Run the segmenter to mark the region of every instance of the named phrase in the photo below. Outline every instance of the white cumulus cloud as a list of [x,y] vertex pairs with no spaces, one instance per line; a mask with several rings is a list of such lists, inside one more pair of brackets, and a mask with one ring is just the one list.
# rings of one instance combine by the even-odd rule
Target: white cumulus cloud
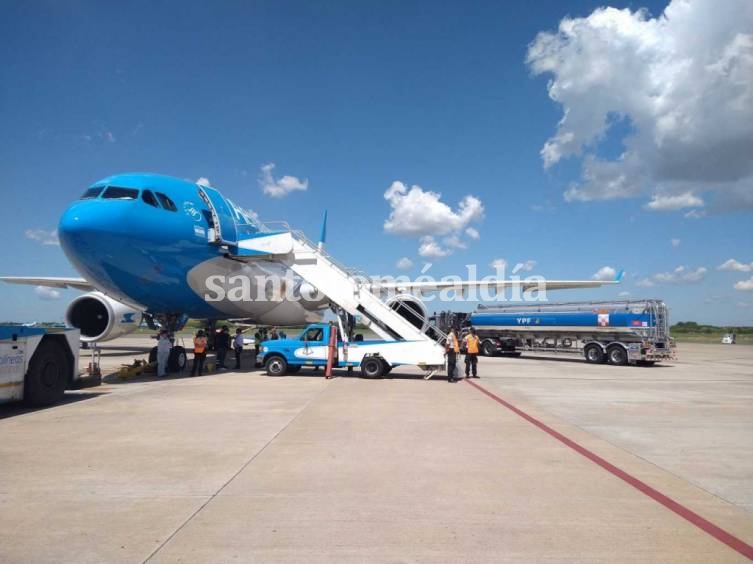
[[495,270],[498,270],[506,268],[507,264],[508,264],[506,260],[502,258],[496,258],[490,263],[490,267]]
[[537,264],[537,261],[529,259],[521,263],[517,263],[513,269],[513,273],[520,271],[524,271],[529,272],[533,270]]
[[409,188],[402,182],[395,180],[383,195],[391,208],[390,215],[384,223],[384,231],[393,234],[420,238],[419,254],[424,257],[437,258],[447,256],[457,249],[466,249],[466,243],[460,238],[463,233],[471,239],[479,239],[479,231],[469,225],[483,220],[484,208],[481,200],[472,195],[467,195],[462,198],[455,210],[441,200],[441,194],[431,191],[426,191],[416,184]]
[[651,211],[675,211],[687,208],[702,207],[706,204],[702,199],[689,192],[673,196],[669,195],[654,195],[651,201],[644,205],[644,209]]
[[36,286],[34,290],[35,293],[40,300],[49,301],[60,299],[61,295],[59,291],[49,287],[43,286]]
[[734,288],[738,290],[747,291],[753,290],[753,277],[749,278],[751,279],[740,281],[734,284]]
[[467,227],[470,223],[478,221],[483,218],[484,209],[481,201],[473,195],[466,195],[460,202],[457,211],[453,211],[448,205],[441,201],[441,195],[435,192],[423,190],[420,186],[413,185],[409,190],[405,184],[395,180],[383,195],[393,209],[384,224],[385,231],[394,234],[416,236],[435,235],[445,235],[461,231]]
[[679,266],[672,271],[654,274],[653,276],[639,280],[636,284],[641,287],[652,287],[658,284],[687,284],[698,283],[704,279],[708,271],[706,267],[699,267],[695,269],[689,269],[684,266]]
[[206,177],[201,177],[196,180],[196,184],[203,186],[211,187],[211,185],[210,180]]
[[477,229],[472,227],[469,227],[465,229],[465,234],[470,238],[474,240],[479,240],[480,238],[480,234],[478,230]]
[[425,236],[420,239],[420,245],[417,253],[422,257],[427,258],[442,258],[450,255],[452,251],[442,246],[431,236]]
[[615,279],[616,275],[616,271],[613,267],[609,266],[605,266],[601,268],[591,276],[593,280],[606,281],[610,281]]
[[413,261],[407,257],[402,257],[397,261],[396,266],[399,269],[405,270],[413,267]]
[[677,248],[679,247],[681,243],[681,239],[677,238],[672,238],[670,241],[670,243],[673,248]]
[[261,167],[258,182],[264,193],[274,198],[282,198],[295,191],[305,191],[308,187],[308,179],[301,180],[294,176],[290,176],[286,175],[280,178],[276,178],[272,175],[276,165],[273,163],[267,163]]
[[57,230],[47,231],[40,229],[26,229],[25,234],[26,238],[36,241],[44,245],[60,245]]
[[[582,157],[581,180],[566,191],[566,200],[594,200],[654,195],[647,208],[654,211],[703,206],[703,195],[710,194],[714,209],[753,209],[753,79],[753,3],[749,0],[672,0],[661,15],[652,18],[645,10],[598,8],[586,17],[563,18],[556,31],[539,33],[528,49],[527,62],[535,75],[549,75],[548,91],[550,98],[562,106],[563,114],[555,133],[540,150],[545,168],[571,156]],[[598,157],[600,144],[613,132],[623,133],[621,154],[613,158]],[[693,209],[685,217],[698,218],[703,214]]]
[[753,271],[753,262],[749,263],[742,263],[734,259],[729,259],[716,268],[719,270],[730,271],[745,272],[749,272]]

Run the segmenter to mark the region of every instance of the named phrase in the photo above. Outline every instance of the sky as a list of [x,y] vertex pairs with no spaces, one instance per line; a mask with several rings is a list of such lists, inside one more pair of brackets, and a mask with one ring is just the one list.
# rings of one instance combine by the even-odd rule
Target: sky
[[[518,274],[560,279],[610,278],[621,268],[627,273],[618,287],[552,293],[549,299],[574,300],[657,297],[668,302],[672,320],[753,326],[753,4],[747,0],[647,2],[538,1],[478,2],[176,2],[10,1],[3,4],[0,80],[0,186],[6,243],[0,251],[0,275],[77,276],[58,245],[55,231],[60,214],[91,183],[118,172],[155,172],[195,180],[202,178],[265,221],[283,220],[317,238],[323,211],[328,210],[328,250],[341,261],[375,275],[469,276],[466,265],[476,265],[477,277],[494,274],[493,265],[521,266]],[[0,320],[60,320],[75,292],[1,285]]]

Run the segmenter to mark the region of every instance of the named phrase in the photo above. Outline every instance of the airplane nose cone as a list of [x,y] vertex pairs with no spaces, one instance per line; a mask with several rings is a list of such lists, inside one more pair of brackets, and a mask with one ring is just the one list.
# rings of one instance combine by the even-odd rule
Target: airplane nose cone
[[104,205],[105,203],[99,200],[77,201],[67,208],[61,217],[58,227],[58,234],[62,248],[69,257],[94,252],[101,246],[110,242],[109,238],[120,230],[125,223],[121,213]]

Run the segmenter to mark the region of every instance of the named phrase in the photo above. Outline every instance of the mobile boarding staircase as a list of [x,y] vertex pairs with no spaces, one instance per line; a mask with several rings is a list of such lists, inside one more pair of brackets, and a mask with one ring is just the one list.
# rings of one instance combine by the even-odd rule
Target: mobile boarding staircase
[[[281,229],[273,230],[255,220],[250,224],[238,224],[229,206],[219,193],[209,187],[199,186],[200,194],[209,207],[215,228],[210,231],[210,243],[227,247],[229,257],[240,260],[272,260],[282,263],[326,296],[334,304],[352,316],[360,317],[363,323],[386,341],[409,341],[415,345],[418,358],[424,359],[418,365],[432,373],[444,364],[444,349],[442,345],[447,336],[435,326],[427,323],[418,328],[385,302],[381,291],[363,273],[345,267],[324,251],[323,247],[308,240],[302,231],[293,230],[285,223],[279,223]],[[400,302],[399,307],[420,318],[425,317],[406,302]]]

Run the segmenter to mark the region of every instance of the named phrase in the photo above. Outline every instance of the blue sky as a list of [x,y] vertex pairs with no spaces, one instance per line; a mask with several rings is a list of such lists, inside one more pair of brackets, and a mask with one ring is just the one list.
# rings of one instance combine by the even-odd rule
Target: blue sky
[[[611,299],[626,291],[633,297],[662,297],[671,306],[673,320],[753,325],[753,291],[733,288],[751,278],[753,255],[753,181],[744,159],[724,161],[713,175],[695,154],[730,154],[729,143],[753,148],[747,128],[723,138],[748,116],[730,115],[724,91],[713,107],[692,107],[657,115],[623,98],[644,86],[632,74],[631,50],[605,34],[599,18],[613,18],[631,41],[643,40],[633,29],[683,36],[703,14],[704,1],[697,2],[696,13],[671,19],[675,28],[659,32],[651,27],[667,2],[610,2],[632,11],[595,14],[599,2],[255,2],[128,2],[5,2],[4,6],[0,104],[3,215],[6,244],[0,252],[1,275],[76,276],[58,245],[43,243],[64,209],[92,182],[120,171],[150,171],[192,179],[203,177],[241,205],[256,211],[264,221],[282,219],[316,237],[324,208],[329,210],[328,249],[341,261],[372,273],[417,275],[426,261],[433,276],[466,275],[465,264],[478,264],[479,275],[492,274],[491,261],[536,262],[531,273],[553,278],[588,279],[605,266],[628,271],[621,287],[552,294],[555,299]],[[460,200],[471,194],[483,205],[481,213],[435,240],[449,256],[420,257],[421,238],[434,233],[384,228],[393,209],[384,194],[395,181],[436,193],[456,216]],[[0,320],[61,319],[73,291],[62,291],[58,299],[41,299],[31,287],[1,286]],[[278,199],[265,195],[258,181],[262,165],[274,163],[274,180],[288,175],[309,184]],[[526,62],[538,32],[554,31],[567,15],[579,24],[570,43],[537,43],[546,53]],[[682,121],[682,113],[716,123],[729,118],[731,126],[690,137],[670,128]],[[583,53],[609,53],[610,72],[627,82],[616,95],[614,77],[585,79],[600,61],[584,59]],[[569,118],[546,163],[539,152],[557,132],[566,105]],[[595,131],[588,122],[592,112],[609,112],[611,127]],[[729,60],[730,34],[709,37]],[[704,93],[704,79],[695,77],[685,87]],[[414,267],[398,271],[395,263],[406,256]],[[730,76],[730,91],[751,88]],[[674,97],[685,101],[682,91],[665,92],[669,105]],[[661,72],[670,63],[657,57],[656,68]],[[466,235],[468,226],[478,231],[478,240]],[[717,269],[730,258],[737,261],[726,270]],[[567,49],[580,42],[577,56]],[[557,101],[547,92],[552,81]],[[718,29],[729,25],[721,14]],[[647,8],[642,20],[634,10]]]

